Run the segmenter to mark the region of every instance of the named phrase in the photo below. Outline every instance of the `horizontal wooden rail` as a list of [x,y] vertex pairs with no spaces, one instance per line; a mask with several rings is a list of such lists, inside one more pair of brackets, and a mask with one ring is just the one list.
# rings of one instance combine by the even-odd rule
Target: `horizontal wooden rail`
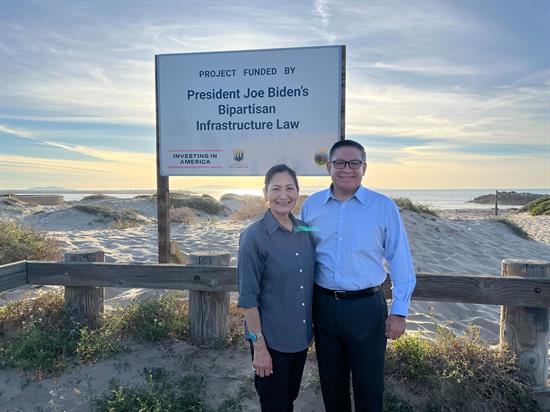
[[94,286],[132,288],[181,289],[204,291],[236,291],[236,267],[207,266],[197,266],[173,264],[137,264],[115,263],[67,262],[37,262],[27,261],[28,284],[47,285],[80,286]]
[[20,261],[0,266],[0,292],[5,290],[14,289],[25,285],[28,283],[27,278],[27,261]]
[[[499,275],[446,274],[432,273],[417,273],[417,283],[412,298],[412,300],[468,303],[546,308],[550,307],[550,279],[542,277],[525,278],[521,277],[503,277]],[[387,298],[391,298],[390,281],[386,280],[384,287]]]
[[[162,264],[92,263],[70,262],[40,262],[28,261],[27,266],[27,283],[39,285],[84,286],[159,288],[164,289],[182,289],[204,291],[237,291],[235,267]],[[453,302],[550,308],[550,279],[539,277],[530,278],[512,277],[503,277],[496,275],[445,274],[418,273],[416,286],[413,296],[414,300]],[[384,285],[387,298],[391,296],[390,284],[388,280]],[[0,267],[0,276],[7,271],[6,266]],[[12,281],[13,287],[17,287],[16,281]],[[0,290],[5,290],[2,285],[0,280]]]

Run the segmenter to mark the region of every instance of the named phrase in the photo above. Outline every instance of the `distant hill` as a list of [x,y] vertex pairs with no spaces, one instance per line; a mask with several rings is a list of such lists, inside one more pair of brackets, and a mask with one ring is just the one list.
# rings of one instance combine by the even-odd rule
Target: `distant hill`
[[35,191],[64,191],[75,190],[62,187],[51,186],[47,186],[45,187],[34,187],[26,189],[24,190]]
[[[504,205],[515,205],[522,206],[527,204],[534,200],[544,196],[546,195],[541,194],[522,192],[517,192],[513,191],[509,192],[504,191],[500,192],[499,190],[498,195],[498,203]],[[485,204],[495,204],[495,194],[488,194],[486,195],[479,196],[468,202],[468,203]]]
[[[82,193],[87,194],[92,193],[113,194],[117,194],[121,193],[128,194],[139,193],[137,194],[148,193],[156,193],[156,189],[72,189],[60,187],[33,187],[35,188],[21,189],[4,189],[0,190],[0,194],[11,194],[16,193],[21,194],[25,194],[48,193],[52,192],[60,194],[77,194]],[[170,193],[177,192],[179,190],[174,190]]]

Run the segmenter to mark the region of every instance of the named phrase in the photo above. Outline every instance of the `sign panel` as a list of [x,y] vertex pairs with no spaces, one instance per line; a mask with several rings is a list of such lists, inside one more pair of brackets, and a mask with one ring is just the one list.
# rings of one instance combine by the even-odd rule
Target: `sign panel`
[[274,164],[285,163],[294,168],[301,175],[325,175],[328,150],[334,142],[340,139],[342,104],[342,46],[318,47],[162,55],[156,55],[158,128],[159,142],[160,172],[162,176],[191,175],[263,175]]

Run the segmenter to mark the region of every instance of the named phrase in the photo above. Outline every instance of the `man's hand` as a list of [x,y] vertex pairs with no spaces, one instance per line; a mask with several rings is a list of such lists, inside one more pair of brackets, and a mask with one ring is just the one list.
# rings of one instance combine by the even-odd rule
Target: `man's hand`
[[406,318],[401,316],[393,315],[389,315],[386,320],[386,337],[390,339],[396,339],[400,337],[405,332],[406,324]]
[[272,360],[263,339],[254,344],[254,350],[253,367],[259,377],[266,377],[272,374],[273,372]]

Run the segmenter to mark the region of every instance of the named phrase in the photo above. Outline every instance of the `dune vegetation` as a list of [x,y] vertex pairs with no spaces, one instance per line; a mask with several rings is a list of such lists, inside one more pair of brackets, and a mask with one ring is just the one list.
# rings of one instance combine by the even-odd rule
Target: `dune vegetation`
[[81,199],[81,201],[91,201],[100,200],[111,199],[115,199],[115,197],[99,193],[95,194],[94,194],[86,196]]
[[206,213],[212,215],[217,215],[222,213],[226,210],[225,206],[210,195],[206,194],[198,195],[194,195],[175,193],[170,195],[170,206],[173,208],[180,208],[185,207]]
[[98,205],[87,205],[80,204],[72,206],[73,208],[82,212],[97,216],[105,221],[112,221],[113,223],[112,227],[118,229],[123,229],[137,226],[144,223],[149,223],[149,220],[141,215],[137,210],[130,208],[126,208],[119,210],[108,206]]
[[550,196],[544,196],[546,197],[541,197],[529,203],[520,210],[523,211],[527,211],[530,215],[534,216],[541,215],[550,215]]
[[[95,331],[76,324],[65,310],[61,292],[47,292],[33,299],[23,299],[0,308],[0,368],[13,367],[21,369],[34,379],[60,374],[70,366],[95,362],[122,351],[132,351],[133,342],[155,344],[170,340],[183,340],[195,345],[188,333],[188,304],[181,291],[133,304],[104,314],[103,325]],[[389,342],[386,360],[386,411],[445,410],[476,411],[537,411],[527,387],[519,375],[515,360],[508,352],[496,349],[481,340],[477,329],[470,329],[461,337],[445,329],[440,329],[433,341],[416,334],[407,334],[398,340]],[[207,376],[188,374],[184,376],[173,376],[165,370],[144,368],[144,384],[129,384],[113,381],[108,391],[95,399],[93,408],[100,411],[157,410],[170,411],[191,410],[208,412],[204,382]],[[242,316],[232,304],[230,333],[227,341],[216,348],[239,345],[244,350],[242,334]],[[239,411],[243,397],[255,397],[254,390],[244,381],[238,395],[225,399],[217,411]]]
[[180,339],[186,337],[187,329],[185,321],[186,305],[179,294],[171,294],[144,302],[134,303],[127,307],[112,311],[105,315],[101,327],[94,331],[76,323],[64,306],[63,295],[61,291],[40,294],[35,298],[10,303],[0,309],[0,367],[12,366],[29,371],[38,377],[59,373],[71,364],[93,362],[120,351],[127,350],[126,343],[130,340],[150,343],[168,339]]
[[494,221],[501,223],[507,226],[513,233],[522,238],[528,240],[532,239],[531,238],[527,232],[520,226],[516,223],[509,219],[500,217],[493,218]]
[[392,199],[396,204],[399,208],[422,214],[427,214],[437,216],[437,212],[427,204],[420,203],[416,202],[412,202],[410,199],[402,197]]
[[59,246],[53,237],[45,233],[38,232],[29,228],[26,228],[12,221],[0,222],[0,265],[15,262],[22,260],[56,260],[60,254]]

